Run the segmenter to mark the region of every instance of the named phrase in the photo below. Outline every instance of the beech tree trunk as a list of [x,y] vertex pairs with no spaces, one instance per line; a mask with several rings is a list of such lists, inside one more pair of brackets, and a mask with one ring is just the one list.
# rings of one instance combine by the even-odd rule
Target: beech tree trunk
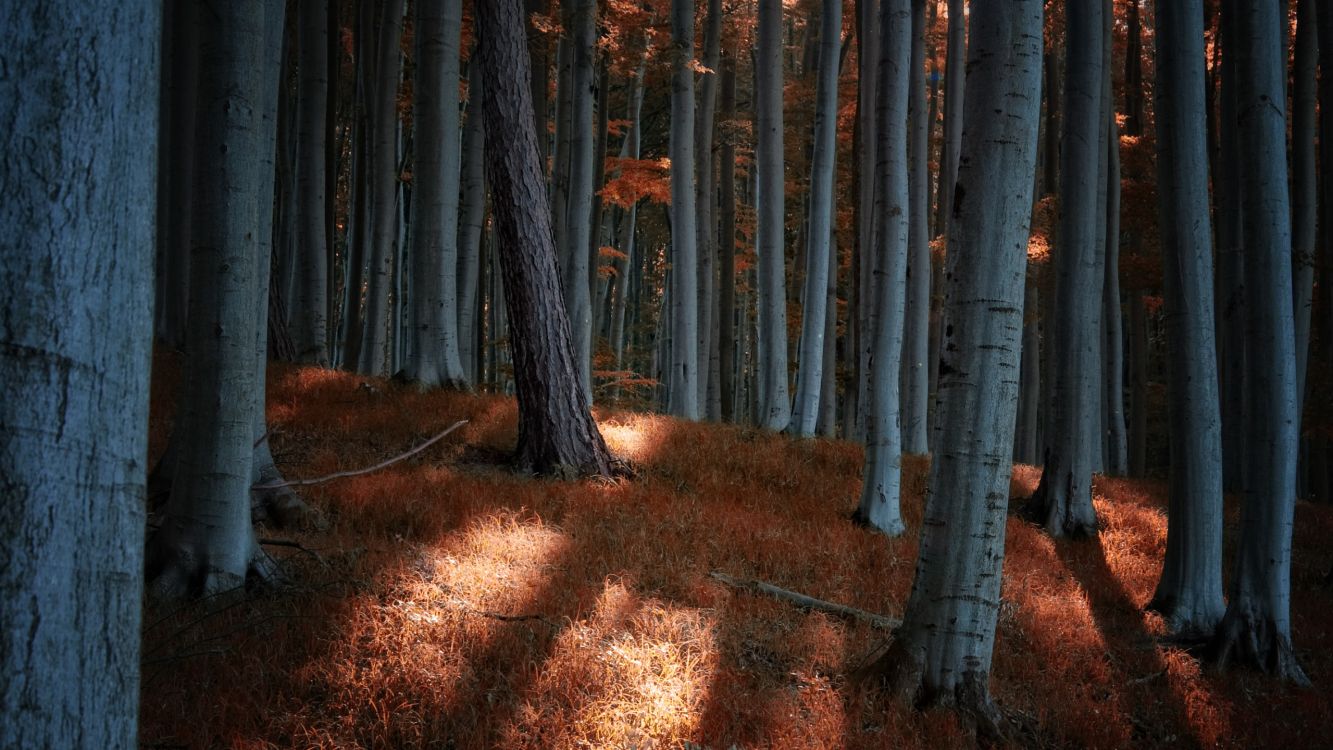
[[1214,333],[1211,224],[1209,218],[1208,169],[1204,90],[1204,37],[1202,0],[1183,0],[1178,3],[1159,3],[1156,7],[1157,54],[1156,111],[1159,208],[1168,345],[1168,406],[1170,457],[1168,536],[1162,574],[1149,607],[1161,613],[1176,634],[1192,639],[1207,639],[1225,611],[1221,576],[1223,511],[1221,429]]
[[1245,244],[1246,320],[1245,397],[1248,406],[1246,468],[1238,545],[1228,607],[1215,635],[1214,654],[1220,665],[1233,661],[1252,664],[1281,678],[1304,684],[1308,682],[1292,651],[1290,629],[1290,582],[1291,540],[1296,488],[1297,409],[1291,257],[1291,220],[1286,161],[1285,74],[1282,38],[1284,23],[1275,4],[1244,0],[1236,5],[1237,101],[1241,201],[1246,208],[1242,223]]
[[928,221],[930,211],[928,181],[929,124],[926,118],[926,98],[924,70],[926,9],[924,0],[914,0],[909,95],[909,216],[904,339],[902,358],[902,451],[921,455],[928,450],[927,438],[929,395],[929,324],[931,300],[931,262]]
[[458,309],[459,188],[461,173],[459,138],[459,84],[462,0],[416,0],[414,38],[416,53],[413,98],[414,155],[411,224],[411,348],[403,375],[422,388],[444,387],[465,390],[469,385],[460,354]]
[[1119,132],[1113,111],[1108,113],[1108,156],[1106,178],[1107,199],[1106,204],[1105,263],[1102,306],[1104,370],[1103,389],[1107,406],[1104,414],[1107,450],[1105,471],[1114,475],[1124,475],[1127,470],[1127,439],[1124,409],[1124,351],[1119,269],[1121,175],[1119,153]]
[[832,218],[835,181],[840,32],[842,25],[841,0],[824,0],[822,6],[820,47],[809,199],[803,314],[795,401],[789,431],[796,436],[813,436],[817,425],[825,366],[823,357],[826,315],[826,291],[829,275],[829,249],[832,239]]
[[866,448],[861,499],[852,519],[890,536],[901,535],[905,529],[900,513],[901,439],[899,389],[908,239],[907,115],[910,74],[912,18],[910,0],[884,0],[880,20],[880,63],[877,79],[877,191],[880,203],[876,216],[877,255],[875,269],[876,326],[873,341],[870,407],[866,425]]
[[4,499],[0,542],[0,746],[118,748],[137,745],[146,450],[153,293],[152,284],[157,165],[150,147],[158,137],[159,39],[163,27],[159,2],[129,2],[104,7],[58,0],[9,16],[0,33],[6,72],[0,80],[0,121],[11,144],[60,144],[54,147],[8,149],[0,173],[0,222],[6,229],[0,243],[0,321],[0,473]]
[[1319,50],[1319,42],[1316,26],[1317,9],[1313,0],[1298,0],[1293,92],[1292,143],[1291,159],[1293,236],[1292,257],[1294,285],[1294,312],[1296,363],[1297,425],[1299,429],[1305,401],[1313,298],[1318,200],[1319,191],[1316,170],[1316,73]]
[[756,221],[758,268],[758,367],[760,406],[758,420],[759,426],[772,430],[784,430],[790,421],[791,409],[788,381],[785,279],[785,232],[783,127],[782,0],[758,0],[758,39],[756,51],[756,116],[757,124],[755,155],[757,176]]
[[573,0],[571,8],[571,36],[568,42],[571,48],[572,65],[568,131],[568,165],[569,183],[565,222],[567,247],[562,249],[565,259],[563,289],[573,337],[575,361],[587,401],[591,402],[592,314],[589,280],[593,229],[592,222],[594,183],[594,144],[596,137],[593,127],[594,102],[597,95],[594,73],[597,5],[596,0]]
[[610,456],[590,412],[587,399],[578,379],[568,319],[563,311],[549,209],[540,164],[532,108],[529,65],[520,0],[497,0],[475,5],[479,63],[482,68],[486,128],[491,133],[507,133],[506,139],[487,138],[486,150],[499,255],[503,279],[519,411],[518,464],[540,473],[609,475]]
[[672,64],[670,153],[671,167],[671,260],[673,271],[670,275],[672,332],[668,376],[668,408],[671,414],[691,420],[699,420],[699,334],[698,263],[696,226],[695,177],[694,5],[693,0],[672,0],[671,15],[673,58]]
[[1222,0],[1219,28],[1223,51],[1220,96],[1218,176],[1214,179],[1217,223],[1217,285],[1219,364],[1222,416],[1224,486],[1228,492],[1241,491],[1245,478],[1247,433],[1244,419],[1246,342],[1245,330],[1246,306],[1244,259],[1245,247],[1241,229],[1243,216],[1248,207],[1241,203],[1239,168],[1241,144],[1238,128],[1238,74],[1237,0]]
[[700,73],[695,131],[695,190],[696,230],[698,314],[697,333],[697,380],[700,417],[711,419],[719,419],[716,391],[710,400],[716,342],[716,322],[714,318],[717,292],[716,261],[716,238],[718,229],[714,212],[714,161],[713,150],[718,93],[722,14],[722,0],[707,0],[707,18],[704,26],[703,59],[699,62],[708,71]]
[[469,62],[467,119],[463,139],[462,190],[458,247],[458,299],[457,314],[459,341],[459,353],[467,383],[479,383],[480,312],[478,303],[481,259],[481,242],[485,221],[486,187],[484,171],[484,117],[482,111],[482,80],[475,55]]
[[1105,203],[1099,204],[1099,168],[1104,142],[1099,135],[1106,125],[1103,91],[1103,2],[1073,3],[1066,8],[1067,54],[1061,176],[1061,212],[1058,249],[1054,260],[1059,273],[1053,324],[1053,354],[1056,362],[1052,396],[1050,430],[1045,439],[1043,475],[1032,499],[1033,513],[1053,536],[1080,536],[1096,534],[1097,522],[1091,495],[1093,453],[1100,450],[1100,314],[1103,280],[1103,259],[1098,256],[1098,215],[1105,216]]
[[297,236],[295,240],[295,292],[289,302],[293,343],[298,361],[325,365],[329,364],[327,300],[329,243],[326,186],[326,174],[329,54],[328,31],[329,3],[325,0],[302,0],[298,3],[299,43],[298,121],[295,191]]
[[941,425],[931,470],[916,575],[900,629],[879,665],[897,690],[921,701],[954,704],[993,731],[999,718],[989,698],[988,683],[999,607],[1013,428],[1016,412],[1026,255],[1040,106],[1042,3],[1037,0],[1013,0],[1001,3],[978,3],[972,7],[968,66],[969,80],[956,203],[951,210],[938,419]]
[[164,344],[177,349],[184,347],[188,312],[191,197],[190,189],[193,181],[193,144],[198,74],[198,55],[194,3],[171,3],[163,6],[162,82],[159,149],[158,237],[159,257],[157,268],[156,320],[155,331]]
[[855,139],[857,147],[857,192],[856,215],[857,244],[853,253],[854,324],[848,338],[854,353],[855,367],[853,385],[849,390],[848,426],[849,438],[864,439],[866,415],[870,401],[870,351],[874,328],[873,267],[875,257],[876,139],[875,77],[879,63],[879,0],[857,0],[858,24],[858,91]]
[[730,53],[722,58],[721,89],[721,120],[728,125],[724,132],[720,148],[719,189],[720,217],[719,250],[719,303],[718,326],[720,419],[725,422],[737,422],[736,408],[736,306],[735,302],[736,198],[735,183],[736,155],[735,138],[729,123],[736,118],[736,60]]

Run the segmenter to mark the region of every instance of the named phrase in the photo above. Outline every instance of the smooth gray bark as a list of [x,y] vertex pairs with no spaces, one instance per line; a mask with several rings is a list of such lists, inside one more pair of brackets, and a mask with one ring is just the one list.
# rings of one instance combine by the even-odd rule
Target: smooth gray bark
[[932,464],[915,579],[901,628],[880,664],[897,690],[925,702],[953,703],[994,731],[998,716],[989,698],[988,683],[999,608],[1014,418],[1016,413],[1025,270],[1040,104],[1042,45],[1042,3],[1037,0],[1016,0],[1000,3],[978,3],[972,7],[968,66],[969,76],[955,205],[951,209],[939,403],[941,426]]
[[671,165],[671,244],[672,272],[671,316],[672,332],[668,374],[668,409],[673,415],[694,420],[700,418],[699,389],[699,336],[698,263],[696,225],[694,143],[695,137],[694,30],[694,0],[672,0],[671,15],[673,58],[672,62],[670,155]]
[[792,415],[788,380],[785,275],[785,218],[783,130],[782,0],[758,0],[758,38],[756,52],[756,137],[755,156],[757,177],[756,220],[758,267],[758,369],[760,406],[757,420],[760,426],[772,430],[786,429]]
[[870,351],[874,328],[873,265],[876,256],[875,243],[876,180],[875,173],[877,139],[872,135],[876,132],[875,83],[879,59],[879,0],[857,0],[858,22],[858,91],[856,128],[857,162],[857,195],[856,212],[857,245],[854,250],[853,287],[856,295],[852,307],[855,311],[854,326],[848,338],[855,353],[855,379],[849,393],[851,419],[847,420],[849,437],[864,439],[866,414],[870,401]]
[[911,78],[909,92],[909,215],[908,254],[902,364],[902,451],[912,454],[923,454],[928,450],[927,439],[929,395],[929,334],[931,271],[928,218],[930,211],[928,181],[929,124],[926,118],[925,66],[925,0],[913,0]]
[[411,348],[404,371],[406,378],[422,388],[443,387],[465,389],[469,386],[460,353],[458,314],[458,266],[459,190],[461,175],[461,156],[459,144],[459,89],[462,0],[416,0],[414,38],[416,53],[413,101],[414,157],[411,222]]
[[0,133],[5,145],[0,154],[0,225],[5,226],[0,253],[0,413],[0,651],[0,746],[17,748],[127,748],[136,746],[150,353],[153,329],[153,259],[156,200],[159,70],[160,3],[130,2],[104,7],[60,0],[35,6],[9,7],[0,26]]
[[592,312],[589,278],[590,271],[594,182],[594,145],[596,137],[593,127],[594,102],[597,95],[594,72],[597,5],[596,0],[574,0],[571,5],[571,35],[569,41],[571,60],[568,136],[568,194],[566,206],[565,233],[563,291],[570,322],[579,377],[586,396],[591,401]]
[[1061,210],[1058,245],[1054,260],[1059,274],[1053,324],[1053,356],[1055,360],[1050,429],[1045,437],[1043,477],[1032,500],[1034,515],[1054,537],[1096,534],[1097,521],[1091,495],[1093,453],[1100,448],[1099,420],[1100,404],[1100,305],[1103,281],[1103,259],[1099,257],[1098,216],[1105,216],[1105,204],[1098,201],[1101,184],[1099,169],[1104,143],[1100,135],[1105,126],[1103,83],[1104,4],[1100,2],[1074,3],[1066,7],[1067,43],[1061,177]]
[[1102,304],[1103,360],[1103,394],[1107,407],[1104,415],[1107,450],[1105,471],[1114,475],[1124,475],[1127,470],[1127,439],[1124,409],[1124,351],[1119,269],[1120,219],[1120,197],[1121,177],[1119,151],[1119,133],[1114,113],[1108,113],[1108,158],[1106,176],[1106,196],[1105,266]]
[[1297,410],[1299,428],[1306,395],[1307,369],[1309,357],[1317,233],[1318,185],[1316,170],[1316,73],[1319,50],[1319,41],[1316,26],[1317,9],[1314,0],[1298,0],[1295,56],[1293,72],[1294,83],[1292,95],[1292,152],[1291,156],[1293,239],[1292,253],[1294,292]]
[[297,157],[295,191],[298,232],[295,247],[295,292],[289,300],[292,334],[298,360],[324,365],[329,363],[327,301],[329,240],[326,192],[327,117],[329,80],[328,0],[300,0],[298,7],[299,60]]
[[870,407],[866,423],[866,446],[861,498],[853,519],[892,537],[902,534],[905,529],[900,512],[901,438],[899,391],[908,238],[907,115],[910,74],[912,18],[910,0],[884,0],[880,20],[880,62],[877,78],[877,158],[876,179],[880,206],[876,215],[877,250],[874,277],[877,325],[874,330],[871,369]]
[[1222,450],[1214,326],[1211,223],[1209,217],[1208,170],[1204,90],[1204,37],[1202,0],[1183,0],[1156,5],[1156,115],[1157,121],[1159,220],[1162,241],[1168,356],[1168,404],[1170,465],[1168,535],[1162,574],[1149,607],[1160,612],[1176,634],[1189,638],[1208,638],[1224,612],[1222,581]]
[[1218,175],[1214,178],[1217,222],[1217,316],[1220,384],[1222,413],[1224,485],[1227,491],[1240,491],[1244,482],[1247,437],[1244,417],[1246,341],[1245,331],[1246,309],[1244,258],[1244,241],[1241,224],[1245,210],[1240,197],[1239,159],[1241,148],[1238,129],[1238,75],[1237,0],[1222,0],[1218,29],[1223,50],[1220,95]]
[[1035,465],[1039,460],[1039,405],[1041,394],[1039,304],[1039,286],[1030,279],[1033,270],[1029,269],[1029,278],[1026,288],[1020,376],[1020,396],[1015,428],[1014,462]]
[[1290,596],[1291,541],[1295,502],[1298,437],[1291,257],[1291,221],[1286,158],[1285,73],[1282,38],[1284,24],[1276,4],[1247,0],[1237,3],[1236,30],[1237,102],[1241,201],[1246,208],[1242,222],[1245,247],[1246,339],[1244,390],[1248,407],[1246,465],[1239,541],[1227,610],[1214,636],[1214,656],[1222,665],[1232,661],[1252,664],[1285,680],[1308,683],[1291,647]]
[[814,131],[809,198],[804,299],[795,400],[789,430],[794,435],[805,437],[813,435],[818,421],[822,384],[825,377],[824,342],[826,317],[831,313],[826,306],[826,291],[829,275],[829,247],[832,241],[832,222],[835,181],[840,32],[842,24],[841,0],[825,0],[822,4],[819,64],[817,77]]
[[[701,64],[706,71],[699,76],[695,132],[695,164],[696,250],[698,258],[698,325],[697,364],[700,416],[715,420],[720,417],[716,391],[718,385],[713,379],[716,362],[716,321],[714,317],[717,292],[716,261],[716,239],[718,230],[714,210],[714,146],[720,60],[722,9],[722,0],[707,0],[708,9],[704,32]],[[710,401],[710,383],[713,390]]]
[[480,321],[478,299],[482,234],[485,222],[486,187],[484,169],[484,150],[485,132],[482,111],[482,80],[475,56],[469,65],[467,118],[462,147],[462,189],[458,246],[457,322],[459,338],[459,354],[468,384],[479,383],[478,361]]

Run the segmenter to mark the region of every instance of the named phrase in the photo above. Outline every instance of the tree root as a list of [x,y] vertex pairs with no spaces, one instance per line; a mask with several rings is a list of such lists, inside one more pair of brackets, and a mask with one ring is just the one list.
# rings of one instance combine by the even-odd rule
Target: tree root
[[1207,658],[1221,671],[1233,664],[1237,664],[1255,667],[1267,674],[1302,687],[1309,687],[1311,683],[1297,661],[1288,635],[1281,632],[1272,619],[1251,611],[1237,611],[1235,603],[1219,625],[1208,647]]

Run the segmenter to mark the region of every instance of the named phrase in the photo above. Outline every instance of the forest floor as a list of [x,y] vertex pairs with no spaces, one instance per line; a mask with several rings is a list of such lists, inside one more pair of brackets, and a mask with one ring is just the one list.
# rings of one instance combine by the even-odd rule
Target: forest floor
[[[299,542],[307,549],[270,545],[292,585],[235,600],[148,606],[145,618],[141,744],[151,747],[729,748],[956,747],[974,744],[969,731],[945,710],[916,711],[847,675],[881,649],[886,633],[727,586],[708,576],[713,571],[765,581],[815,597],[894,617],[900,616],[913,578],[928,460],[904,459],[903,503],[908,533],[890,540],[849,523],[859,492],[862,450],[851,442],[793,439],[742,427],[685,423],[661,416],[597,409],[598,420],[610,448],[638,469],[632,480],[560,482],[520,476],[503,464],[515,441],[517,414],[512,398],[416,390],[343,372],[275,365],[270,370],[268,413],[273,451],[287,478],[305,478],[370,465],[407,450],[461,419],[469,422],[435,446],[378,472],[301,489],[328,520],[327,529],[260,530],[261,536]],[[1219,674],[1163,640],[1162,620],[1142,610],[1155,585],[1165,544],[1164,482],[1100,478],[1094,486],[1102,533],[1091,541],[1053,541],[1035,526],[1010,515],[992,690],[1019,747],[1316,747],[1333,741],[1333,709],[1325,682],[1333,677],[1333,589],[1322,582],[1333,561],[1333,508],[1299,504],[1296,518],[1292,610],[1296,653],[1316,688],[1294,689],[1247,670]],[[176,356],[157,356],[150,447],[154,458],[164,447],[180,375]],[[1016,466],[1013,496],[1030,495],[1039,470]],[[1228,550],[1234,541],[1236,508],[1228,503]]]

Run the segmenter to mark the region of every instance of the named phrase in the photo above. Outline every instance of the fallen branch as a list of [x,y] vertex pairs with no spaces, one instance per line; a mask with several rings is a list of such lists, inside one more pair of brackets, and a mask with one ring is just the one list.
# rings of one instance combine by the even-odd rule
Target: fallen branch
[[892,630],[900,625],[901,621],[844,605],[818,599],[782,588],[763,581],[747,579],[737,579],[718,571],[712,571],[710,577],[732,587],[764,594],[808,610],[818,611],[844,618],[865,622],[874,627],[885,630]]
[[424,450],[445,437],[456,429],[467,423],[467,420],[460,420],[425,442],[406,452],[375,465],[361,469],[343,471],[320,477],[310,479],[292,480],[262,484],[252,486],[252,490],[270,490],[293,486],[307,486],[331,481],[335,479],[351,477],[366,474],[379,470],[406,459]]

